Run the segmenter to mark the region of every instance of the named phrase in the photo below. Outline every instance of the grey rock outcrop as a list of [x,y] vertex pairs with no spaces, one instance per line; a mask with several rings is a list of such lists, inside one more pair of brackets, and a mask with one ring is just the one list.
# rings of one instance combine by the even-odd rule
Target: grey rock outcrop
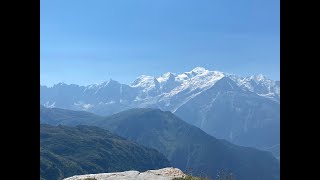
[[97,180],[171,180],[176,177],[183,177],[187,176],[179,169],[170,167],[169,168],[165,168],[156,170],[149,170],[145,172],[141,172],[133,170],[129,171],[110,173],[91,174],[74,176],[67,178],[63,179],[66,180],[84,180],[87,178],[94,178]]

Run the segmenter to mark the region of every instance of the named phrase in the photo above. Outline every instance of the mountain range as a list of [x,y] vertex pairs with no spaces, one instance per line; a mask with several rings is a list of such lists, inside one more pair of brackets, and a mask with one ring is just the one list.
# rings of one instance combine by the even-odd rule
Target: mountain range
[[[72,84],[59,83],[51,87],[40,85],[40,104],[46,107],[51,108],[55,107],[73,110],[79,110],[91,112],[100,115],[110,115],[133,108],[156,108],[166,111],[170,111],[187,122],[200,128],[209,134],[215,137],[225,139],[233,143],[240,145],[259,148],[265,150],[271,150],[276,146],[280,147],[280,81],[274,81],[267,78],[261,74],[247,77],[242,77],[218,71],[211,71],[201,67],[197,67],[190,71],[181,74],[169,73],[165,73],[158,77],[143,75],[139,77],[130,85],[123,84],[111,79],[103,83],[84,86]],[[276,157],[280,157],[279,150],[272,151]]]
[[162,111],[158,109],[144,108],[131,109],[105,117],[82,111],[76,111],[54,108],[46,108],[40,105],[40,122],[53,125],[61,125],[74,126],[81,125],[96,126],[100,128],[108,130],[122,137],[146,147],[155,149],[164,155],[169,161],[171,165],[185,171],[190,171],[196,175],[206,175],[213,178],[217,175],[219,171],[226,169],[234,174],[235,179],[240,180],[258,179],[263,180],[278,180],[280,171],[279,162],[270,152],[259,150],[252,148],[235,145],[225,140],[216,138],[206,133],[199,128],[187,123],[169,111]]

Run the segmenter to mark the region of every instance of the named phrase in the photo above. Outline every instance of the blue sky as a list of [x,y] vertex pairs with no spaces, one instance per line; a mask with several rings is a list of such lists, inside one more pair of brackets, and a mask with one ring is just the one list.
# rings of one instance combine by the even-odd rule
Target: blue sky
[[179,0],[45,0],[41,0],[40,19],[40,83],[50,86],[59,82],[72,83],[83,85],[102,82],[111,78],[120,82],[128,84],[141,74],[157,76],[169,71],[179,73],[189,71],[195,67],[201,66],[211,70],[218,70],[243,76],[261,73],[274,80],[280,80],[280,15],[279,0]]

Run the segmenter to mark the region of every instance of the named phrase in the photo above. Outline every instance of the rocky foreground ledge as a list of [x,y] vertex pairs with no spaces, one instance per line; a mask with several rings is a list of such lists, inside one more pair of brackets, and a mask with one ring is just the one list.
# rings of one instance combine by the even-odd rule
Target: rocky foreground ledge
[[97,180],[171,180],[174,178],[179,177],[183,177],[187,176],[179,169],[170,167],[169,168],[165,168],[156,170],[149,170],[144,172],[134,171],[135,170],[121,172],[109,173],[91,174],[74,176],[67,178],[63,179],[66,180],[84,180],[88,178],[94,178]]

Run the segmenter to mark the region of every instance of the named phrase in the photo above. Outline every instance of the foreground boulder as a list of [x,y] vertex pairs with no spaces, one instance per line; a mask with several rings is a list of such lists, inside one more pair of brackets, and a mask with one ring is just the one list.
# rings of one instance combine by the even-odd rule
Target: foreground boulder
[[172,180],[173,178],[180,177],[184,177],[186,176],[180,169],[169,167],[171,168],[166,168],[155,170],[149,170],[145,172],[141,172],[133,170],[129,171],[110,173],[90,174],[86,175],[82,175],[74,176],[67,178],[63,179],[66,180],[84,180],[87,178],[93,178],[97,180]]

